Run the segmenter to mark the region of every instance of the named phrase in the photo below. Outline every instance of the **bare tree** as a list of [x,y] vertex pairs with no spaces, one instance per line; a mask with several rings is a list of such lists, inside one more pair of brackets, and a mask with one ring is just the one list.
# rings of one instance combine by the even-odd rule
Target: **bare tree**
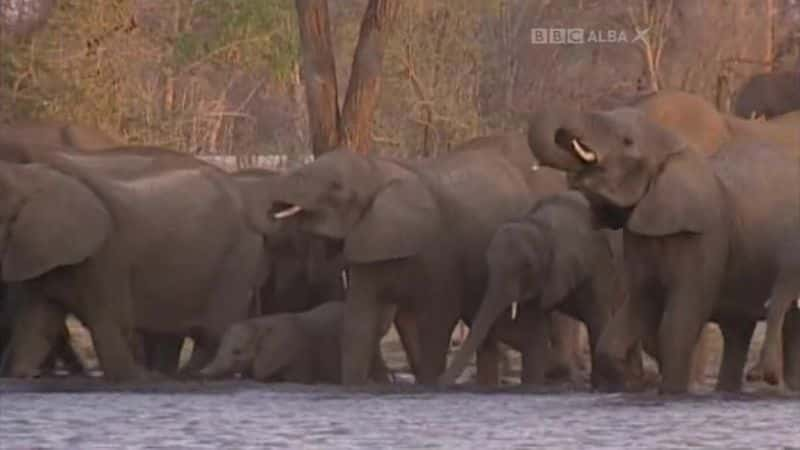
[[337,86],[335,64],[331,39],[330,25],[327,0],[296,0],[296,5],[300,35],[302,77],[306,90],[306,100],[308,109],[310,133],[313,154],[317,156],[337,146],[339,142],[339,118]]
[[352,64],[352,69],[341,118],[338,109],[338,98],[333,51],[331,40],[327,0],[296,0],[301,39],[302,75],[306,90],[313,154],[319,155],[340,145],[361,153],[368,152],[372,143],[373,116],[380,90],[380,78],[386,40],[392,23],[397,15],[399,4],[398,0],[370,0],[363,17],[357,45]]

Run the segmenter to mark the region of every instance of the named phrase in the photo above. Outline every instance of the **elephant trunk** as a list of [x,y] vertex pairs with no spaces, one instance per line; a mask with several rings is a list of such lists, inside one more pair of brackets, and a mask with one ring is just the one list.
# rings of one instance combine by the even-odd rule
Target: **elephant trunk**
[[345,306],[342,334],[341,336],[342,380],[343,385],[363,385],[368,383],[370,370],[375,352],[379,345],[380,340],[383,306],[360,290],[356,284],[359,280],[354,277],[354,286],[350,288]]
[[519,298],[518,289],[514,289],[515,283],[501,287],[492,282],[482,302],[474,322],[470,328],[468,338],[457,352],[448,368],[439,378],[439,385],[452,385],[470,361],[471,357],[485,341],[498,317]]
[[580,170],[584,164],[592,164],[597,162],[597,156],[582,143],[580,139],[581,131],[584,126],[580,113],[563,108],[552,108],[547,110],[534,113],[529,120],[528,139],[528,144],[532,153],[543,165],[570,172],[575,172]]

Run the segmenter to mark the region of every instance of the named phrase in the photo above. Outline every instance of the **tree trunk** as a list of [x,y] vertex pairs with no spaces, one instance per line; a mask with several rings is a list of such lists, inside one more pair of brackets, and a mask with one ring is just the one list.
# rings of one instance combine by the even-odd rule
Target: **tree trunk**
[[340,143],[338,97],[335,64],[331,36],[327,0],[296,0],[296,5],[300,35],[302,79],[305,87],[313,156],[318,156],[336,147]]
[[374,112],[380,90],[380,78],[384,54],[384,46],[391,26],[397,15],[400,3],[396,0],[370,0],[362,20],[357,47],[355,51],[350,78],[342,114],[341,133],[344,145],[359,153],[368,153],[372,144],[372,129]]

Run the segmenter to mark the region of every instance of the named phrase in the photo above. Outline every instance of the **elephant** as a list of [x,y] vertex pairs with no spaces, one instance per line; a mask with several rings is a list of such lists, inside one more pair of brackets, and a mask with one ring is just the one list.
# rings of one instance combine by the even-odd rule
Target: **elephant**
[[36,153],[40,151],[47,151],[51,147],[64,147],[85,150],[98,150],[116,147],[121,144],[101,131],[86,126],[48,121],[22,121],[6,125],[0,126],[0,141],[19,144],[11,147],[4,147],[0,159],[13,162],[29,162],[36,158]]
[[[523,214],[536,199],[565,189],[564,173],[544,168],[532,171],[535,161],[524,145],[524,137],[520,135],[500,135],[475,139],[440,158],[415,162],[360,155],[344,148],[325,153],[314,161],[287,174],[272,211],[273,217],[316,235],[324,236],[341,242],[349,276],[349,287],[346,292],[343,342],[342,382],[349,385],[362,384],[367,381],[373,349],[379,344],[379,321],[392,306],[412,313],[415,321],[419,360],[415,369],[418,383],[433,384],[444,370],[452,331],[459,319],[464,318],[468,323],[478,308],[487,279],[485,252],[494,230],[503,222]],[[482,364],[479,351],[479,372]]]
[[760,139],[792,148],[800,155],[800,133],[796,132],[800,124],[800,117],[783,117],[778,120],[765,121],[744,119],[719,112],[715,106],[700,96],[680,91],[670,90],[662,90],[641,98],[629,105],[641,111],[647,119],[680,136],[693,148],[702,153],[712,155],[731,140],[746,138]]
[[745,83],[735,96],[733,111],[735,115],[744,118],[750,118],[758,116],[762,116],[768,119],[796,110],[800,110],[800,72],[794,71],[787,71],[783,72],[764,73],[753,76]]
[[[590,347],[594,348],[601,332],[610,320],[612,311],[624,300],[625,292],[620,278],[621,234],[608,231],[600,231],[592,229],[591,212],[586,199],[577,191],[566,191],[541,200],[524,217],[507,222],[497,229],[488,247],[486,256],[489,273],[487,289],[467,340],[456,354],[447,370],[438,380],[443,384],[450,384],[462,372],[470,357],[480,346],[501,314],[516,302],[518,311],[514,320],[524,323],[526,328],[543,332],[542,320],[546,311],[557,309],[584,322],[588,331]],[[543,382],[545,375],[541,364],[545,350],[535,348],[523,353],[522,382]],[[528,345],[538,345],[547,339],[531,339]]]
[[[568,171],[569,185],[588,196],[597,225],[622,230],[630,299],[617,311],[597,344],[595,369],[612,386],[619,386],[626,354],[647,330],[658,330],[657,347],[662,376],[661,393],[680,393],[688,391],[690,371],[689,355],[705,322],[716,321],[722,332],[725,344],[717,390],[733,392],[742,388],[742,374],[755,324],[765,316],[764,305],[779,271],[779,249],[800,227],[800,157],[783,147],[751,139],[735,139],[709,158],[692,150],[680,136],[651,121],[636,109],[626,108],[604,112],[580,112],[555,107],[532,114],[528,134],[529,147],[542,164]],[[783,356],[788,361],[800,353],[800,339],[794,339]]]
[[248,318],[263,262],[263,236],[247,223],[242,193],[224,171],[187,155],[159,148],[131,147],[96,153],[52,151],[34,164],[12,164],[0,162],[0,185],[6,194],[0,204],[2,278],[5,283],[18,283],[27,295],[12,335],[11,374],[17,376],[15,357],[42,354],[41,339],[32,336],[36,326],[23,326],[43,310],[50,319],[56,311],[72,313],[89,328],[105,377],[113,381],[138,380],[151,375],[135,360],[132,342],[134,331],[176,337],[191,336],[196,343],[190,366],[200,368],[211,358],[225,329],[232,323]]
[[[29,121],[0,126],[0,160],[26,164],[38,161],[53,151],[88,151],[119,147],[119,143],[100,131],[85,126],[43,121]],[[177,373],[180,353],[184,338],[140,333],[139,341],[135,346],[138,357],[147,368],[169,374]],[[57,359],[62,361],[72,373],[82,370],[80,359],[69,344],[69,332],[64,324],[58,334],[52,329],[46,335],[58,337],[52,339],[53,350],[44,365],[46,370],[53,367]],[[4,296],[0,300],[0,356],[3,356],[11,334],[12,315],[20,301]],[[39,373],[38,369],[31,367],[24,373]],[[24,295],[17,289],[16,296]],[[23,362],[19,366],[29,366]],[[0,288],[6,287],[0,282]]]
[[[469,358],[481,344],[500,315],[513,303],[519,302],[516,320],[525,323],[524,327],[542,330],[543,313],[555,309],[579,320],[587,326],[590,349],[594,349],[613,313],[627,297],[624,278],[622,235],[619,231],[595,230],[589,205],[585,197],[576,191],[566,191],[540,200],[527,215],[500,226],[494,235],[487,251],[487,262],[489,269],[488,287],[468,339],[455,356],[447,370],[439,379],[442,384],[451,384],[468,362]],[[544,359],[542,349],[535,349],[528,354],[535,358],[526,358],[523,352],[523,382],[530,379],[540,383],[545,375],[539,363]],[[644,382],[641,354],[637,352],[628,354],[628,371],[625,382],[629,386],[638,386]],[[695,350],[693,381],[702,381],[705,361],[704,344]],[[533,339],[528,344],[537,345],[546,339]],[[523,309],[526,304],[533,307]]]
[[[51,148],[66,148],[78,150],[96,150],[120,145],[115,141],[100,131],[83,126],[44,121],[23,121],[0,126],[0,160],[19,163],[30,163],[37,159],[37,155],[51,151]],[[64,323],[56,330],[48,330],[47,335],[52,337],[52,348],[43,367],[48,370],[55,366],[56,360],[61,360],[71,372],[83,369],[80,360],[69,344],[69,334]],[[0,343],[0,360],[4,354],[11,337],[12,318],[17,306],[22,300],[14,298],[23,294],[17,290],[10,289],[14,294],[8,294],[9,289],[4,283],[0,283]]]
[[[759,361],[756,371],[762,374],[764,380],[771,384],[780,385],[783,380],[783,332],[785,325],[785,317],[792,310],[800,310],[800,230],[798,230],[798,237],[780,250],[779,263],[779,273],[773,286],[767,309],[767,321],[766,334]],[[786,383],[791,389],[800,390],[800,381],[796,378],[789,378]]]
[[[340,341],[345,308],[343,302],[325,302],[305,312],[272,314],[250,319],[233,324],[224,335],[221,346],[212,362],[200,372],[205,377],[216,378],[244,371],[255,380],[265,382],[277,381],[297,383],[341,383],[341,348]],[[388,373],[380,353],[376,351],[370,380],[377,382],[388,382]]]
[[296,228],[279,226],[267,213],[268,209],[261,206],[270,204],[275,193],[280,187],[282,173],[273,170],[254,168],[237,171],[231,175],[245,196],[247,214],[254,228],[264,231],[265,252],[267,256],[266,278],[259,292],[260,301],[255,316],[306,311],[328,301],[344,301],[345,294],[343,280],[344,263],[340,246],[329,239],[312,235]]

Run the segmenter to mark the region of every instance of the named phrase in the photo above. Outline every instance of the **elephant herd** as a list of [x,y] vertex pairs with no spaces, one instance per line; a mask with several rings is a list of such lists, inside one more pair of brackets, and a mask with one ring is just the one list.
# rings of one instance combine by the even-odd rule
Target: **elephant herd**
[[[522,353],[522,383],[543,383],[564,361],[563,342],[572,329],[558,313],[585,323],[591,354],[591,385],[604,390],[634,389],[644,384],[643,351],[658,361],[661,393],[686,393],[703,358],[701,332],[709,321],[719,325],[725,343],[717,389],[740,391],[749,344],[757,321],[767,320],[767,332],[759,366],[765,381],[800,390],[800,121],[800,115],[789,113],[763,121],[728,116],[693,94],[663,90],[621,109],[589,112],[550,107],[531,114],[528,132],[474,138],[435,160],[403,160],[336,149],[286,174],[256,168],[229,174],[189,155],[151,147],[118,147],[107,141],[93,147],[90,131],[71,126],[15,127],[0,131],[0,257],[4,296],[0,301],[0,331],[5,331],[2,373],[22,378],[38,374],[54,357],[69,358],[64,321],[71,314],[89,329],[105,378],[118,381],[141,380],[158,374],[212,377],[240,374],[260,381],[323,382],[357,385],[392,381],[381,351],[380,341],[394,323],[418,384],[452,385],[475,354],[479,383],[497,384],[501,342]],[[471,326],[469,336],[447,366],[452,333],[459,320]],[[195,342],[190,359],[179,369],[179,356],[184,337]]]

